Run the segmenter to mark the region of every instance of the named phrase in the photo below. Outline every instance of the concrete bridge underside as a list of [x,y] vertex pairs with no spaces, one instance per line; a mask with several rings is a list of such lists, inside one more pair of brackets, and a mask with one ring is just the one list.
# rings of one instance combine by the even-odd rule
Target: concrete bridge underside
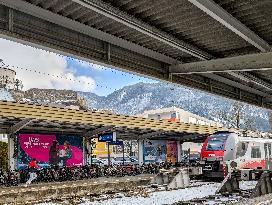
[[272,41],[271,1],[255,1],[241,0],[237,1],[227,0],[204,1],[194,0],[159,0],[155,1],[143,0],[96,0],[92,1],[86,0],[0,0],[0,33],[1,37],[59,53],[65,54],[89,61],[133,72],[187,86],[230,98],[270,109],[272,105],[271,93],[272,89],[272,55],[270,45]]

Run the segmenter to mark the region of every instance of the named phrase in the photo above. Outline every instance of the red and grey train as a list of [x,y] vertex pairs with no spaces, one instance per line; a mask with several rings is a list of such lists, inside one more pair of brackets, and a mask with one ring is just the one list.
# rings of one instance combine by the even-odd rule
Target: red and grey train
[[240,137],[237,133],[233,132],[225,132],[220,131],[206,138],[201,151],[201,160],[203,175],[207,177],[225,177],[227,170],[227,164],[231,164],[232,168],[239,170],[245,169],[272,170],[272,139],[261,138],[245,137]]

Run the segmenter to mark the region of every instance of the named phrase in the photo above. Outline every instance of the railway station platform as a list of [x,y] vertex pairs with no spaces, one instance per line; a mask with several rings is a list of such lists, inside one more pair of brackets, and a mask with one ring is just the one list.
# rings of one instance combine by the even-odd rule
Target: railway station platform
[[114,193],[123,191],[125,192],[141,186],[148,185],[155,175],[143,174],[143,175],[133,176],[118,177],[114,177],[108,178],[104,177],[86,180],[71,181],[67,182],[63,182],[45,183],[33,184],[27,187],[22,186],[14,187],[7,187],[9,188],[0,187],[0,204],[16,204],[18,205],[23,204],[27,204],[40,203],[48,201],[53,201],[58,199],[65,200],[75,200],[82,197],[93,197],[97,195],[108,193]]
[[[110,113],[97,112],[85,110],[79,110],[67,109],[42,105],[38,105],[12,102],[0,101],[0,132],[8,134],[9,150],[9,165],[12,169],[16,169],[16,155],[18,150],[15,149],[16,145],[18,148],[18,138],[20,133],[32,134],[61,135],[73,135],[83,142],[93,138],[97,138],[99,134],[111,132],[116,132],[117,138],[119,140],[138,140],[138,158],[139,164],[143,164],[143,146],[144,140],[171,140],[177,142],[177,152],[179,153],[181,149],[181,143],[188,141],[197,142],[203,142],[207,136],[215,132],[224,129],[220,127],[194,124],[190,123],[176,122],[171,122],[164,120],[160,120],[148,119],[139,117],[119,115]],[[33,142],[25,141],[25,143],[36,146],[37,142]],[[34,140],[40,140],[43,138],[35,139]]]

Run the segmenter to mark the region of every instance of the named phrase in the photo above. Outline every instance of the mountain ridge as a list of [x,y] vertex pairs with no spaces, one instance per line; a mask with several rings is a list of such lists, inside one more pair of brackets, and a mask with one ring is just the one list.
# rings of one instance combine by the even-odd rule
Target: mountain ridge
[[[141,83],[126,86],[106,96],[99,96],[93,93],[87,93],[69,90],[41,89],[34,88],[26,91],[12,91],[0,93],[1,99],[9,98],[13,97],[15,101],[22,102],[44,104],[51,106],[66,107],[73,107],[78,109],[107,110],[118,114],[129,115],[134,115],[142,113],[147,110],[171,107],[174,106],[206,118],[220,123],[227,127],[229,127],[231,123],[227,120],[225,120],[225,114],[234,119],[233,115],[231,113],[234,107],[234,101],[225,98],[212,95],[199,91],[171,84],[163,83]],[[242,103],[242,107],[241,111],[243,118],[241,118],[241,129],[245,128],[248,124],[249,120],[254,130],[255,129],[261,131],[270,131],[269,114],[266,110]]]
[[[102,109],[109,109],[119,114],[130,115],[135,115],[143,112],[147,110],[169,107],[174,106],[185,110],[206,118],[223,123],[220,114],[222,111],[227,112],[233,108],[234,101],[221,97],[214,96],[206,93],[170,84],[162,83],[141,83],[143,82],[132,85],[126,86],[106,96],[99,96],[93,93],[89,93],[79,92],[85,99],[89,108]],[[249,105],[243,103],[243,112],[248,119],[252,118],[256,119],[255,125],[256,129],[263,131],[269,131],[270,129],[268,112],[260,108]]]

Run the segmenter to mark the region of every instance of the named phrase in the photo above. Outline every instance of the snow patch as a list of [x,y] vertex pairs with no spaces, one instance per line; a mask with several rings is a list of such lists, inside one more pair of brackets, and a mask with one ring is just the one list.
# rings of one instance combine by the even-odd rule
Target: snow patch
[[214,183],[210,184],[204,184],[203,186],[195,187],[191,187],[183,189],[168,191],[166,191],[154,192],[149,195],[149,197],[135,197],[137,196],[110,199],[103,201],[87,202],[79,204],[82,205],[133,205],[156,205],[171,204],[180,201],[187,201],[193,199],[206,197],[212,195],[214,195],[217,189],[220,185],[219,183]]
[[254,188],[255,188],[256,184],[257,186],[257,181],[240,181],[239,184],[239,188],[242,190],[250,190]]
[[0,89],[0,100],[10,101],[14,101],[14,100],[11,94],[7,89],[1,88]]

